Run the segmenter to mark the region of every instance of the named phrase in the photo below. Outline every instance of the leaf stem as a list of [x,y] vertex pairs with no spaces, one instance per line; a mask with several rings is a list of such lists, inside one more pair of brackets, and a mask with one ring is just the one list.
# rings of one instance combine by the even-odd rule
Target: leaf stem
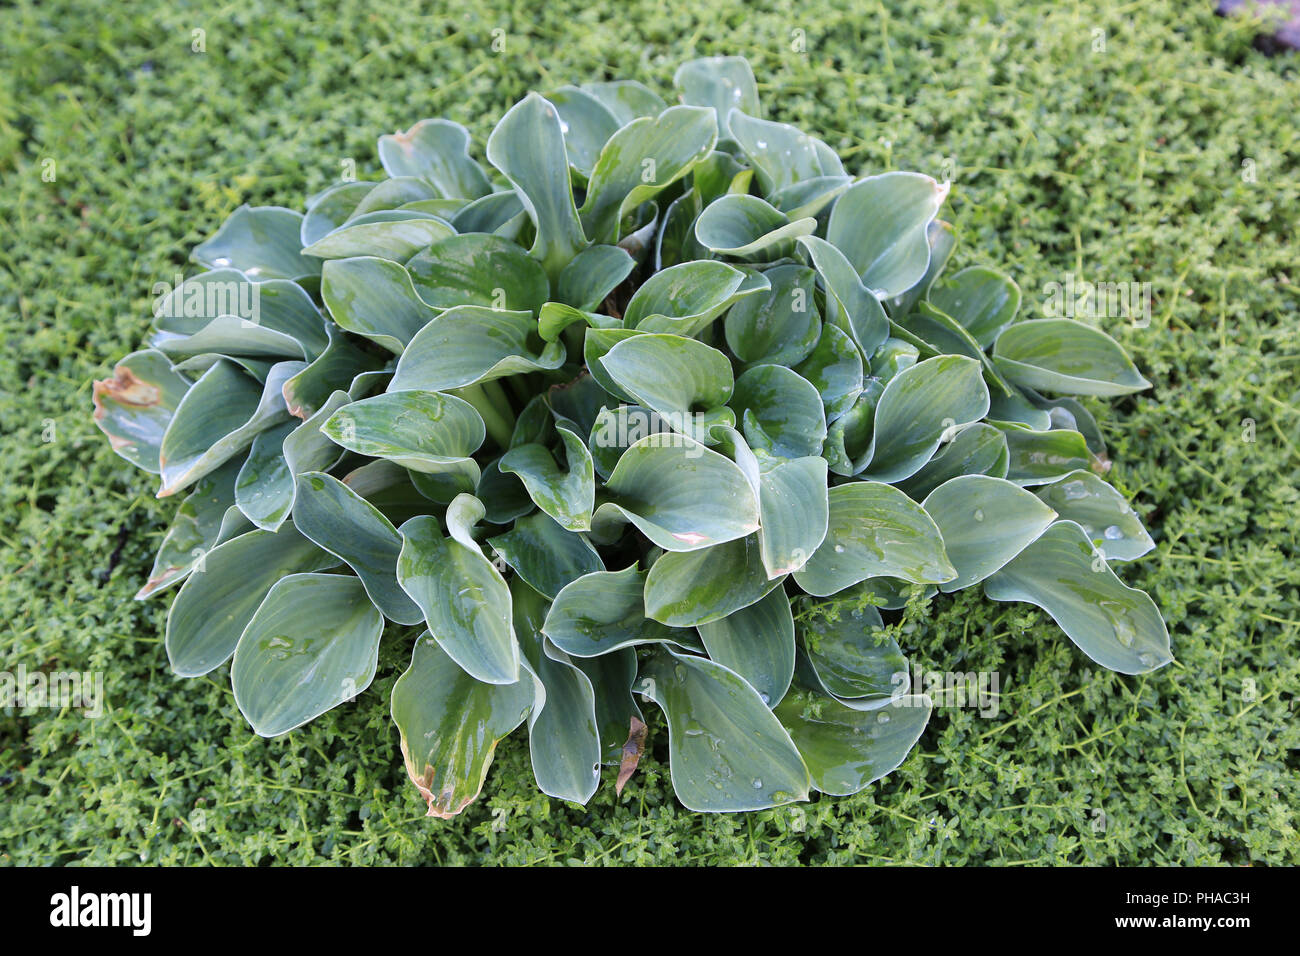
[[489,436],[503,449],[507,449],[514,429],[515,418],[507,397],[497,382],[487,382],[463,387],[454,391],[458,396],[473,405],[483,419]]

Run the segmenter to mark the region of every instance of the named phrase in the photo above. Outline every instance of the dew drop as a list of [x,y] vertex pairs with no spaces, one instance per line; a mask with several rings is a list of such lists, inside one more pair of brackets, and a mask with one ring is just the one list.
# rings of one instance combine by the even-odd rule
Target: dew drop
[[845,553],[845,546],[841,544],[835,544],[834,549],[835,553]]
[[753,789],[761,789],[763,785],[762,780],[756,777],[752,782]]
[[1103,534],[1106,539],[1113,540],[1119,540],[1123,538],[1123,530],[1117,525],[1111,525],[1104,530]]
[[888,723],[891,718],[889,714],[882,711],[877,717],[877,723],[882,724]]
[[980,509],[976,509],[973,514],[973,517],[976,522],[982,522],[984,519],[984,512]]

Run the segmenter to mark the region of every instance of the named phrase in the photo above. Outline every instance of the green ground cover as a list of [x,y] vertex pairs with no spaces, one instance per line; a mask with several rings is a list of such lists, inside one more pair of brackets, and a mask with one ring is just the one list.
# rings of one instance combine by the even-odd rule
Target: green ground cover
[[[925,3],[835,1],[805,6],[720,0],[686,6],[656,0],[438,3],[419,14],[402,2],[98,3],[58,0],[0,7],[0,669],[103,671],[106,713],[94,721],[75,711],[0,709],[0,863],[935,863],[1300,863],[1297,690],[1300,587],[1296,526],[1300,428],[1300,246],[1300,60],[1255,52],[1248,23],[1214,18],[1210,3]],[[948,211],[962,239],[955,265],[989,262],[1015,275],[1036,311],[1049,281],[1152,282],[1151,323],[1103,319],[1156,388],[1097,410],[1111,448],[1113,482],[1135,501],[1159,547],[1124,576],[1154,596],[1169,622],[1177,663],[1141,679],[1098,670],[1034,607],[994,604],[971,592],[910,609],[902,642],[915,664],[938,670],[999,672],[1000,714],[941,708],[904,766],[860,795],[737,816],[694,816],[672,799],[662,725],[639,774],[618,799],[607,784],[586,809],[547,799],[533,787],[523,729],[503,744],[482,798],[455,821],[428,820],[403,771],[386,703],[410,644],[389,638],[375,683],[360,699],[279,740],[255,738],[237,711],[223,670],[188,682],[169,674],[161,637],[167,602],[132,602],[175,504],[153,500],[153,482],[115,457],[90,420],[90,383],[143,337],[154,285],[187,268],[188,251],[241,202],[296,205],[355,161],[359,176],[378,170],[375,137],[440,114],[469,126],[480,147],[494,119],[527,90],[603,78],[633,77],[667,91],[677,62],[716,52],[750,57],[768,113],[826,137],[856,173],[906,167],[954,179]]]

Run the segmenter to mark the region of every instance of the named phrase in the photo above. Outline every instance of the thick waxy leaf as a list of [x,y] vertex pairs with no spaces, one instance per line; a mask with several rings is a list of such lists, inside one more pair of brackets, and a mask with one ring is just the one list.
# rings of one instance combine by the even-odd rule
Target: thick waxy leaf
[[871,460],[873,448],[875,410],[884,387],[878,378],[869,377],[864,380],[864,387],[853,406],[829,425],[823,451],[829,469],[837,475],[852,476],[864,470]]
[[156,348],[175,361],[179,361],[210,353],[268,360],[288,359],[295,360],[307,359],[307,355],[301,343],[292,337],[237,316],[223,315],[213,319],[206,326],[192,334],[181,338],[155,338]]
[[455,484],[472,487],[479,479],[478,465],[469,457],[481,446],[486,434],[481,417],[469,403],[453,396],[431,391],[410,390],[390,392],[347,405],[336,412],[320,427],[325,435],[341,446],[369,457],[388,459],[417,472],[450,477]]
[[281,390],[284,382],[303,367],[303,363],[283,362],[273,367],[264,386],[259,387],[256,382],[232,364],[224,361],[214,364],[188,391],[177,406],[164,434],[160,448],[161,487],[157,497],[168,497],[218,467],[249,446],[259,432],[287,419],[289,415]]
[[808,593],[820,596],[833,594],[868,578],[881,576],[896,577],[915,583],[939,583],[953,579],[957,573],[946,556],[938,528],[927,513],[900,491],[888,485],[872,481],[860,481],[837,486],[829,490],[829,525],[825,540],[802,570],[795,572],[795,582]]
[[277,736],[302,725],[343,702],[354,699],[374,679],[383,620],[357,579],[346,575],[300,573],[286,576],[272,586],[240,638],[230,672],[236,704],[257,734],[267,737]]
[[984,267],[970,267],[929,288],[928,299],[934,306],[955,320],[969,332],[982,348],[988,348],[1014,320],[1021,304],[1021,290],[1011,278],[995,270]]
[[882,620],[876,607],[868,606],[841,611],[834,619],[815,613],[800,623],[800,633],[804,654],[801,673],[810,685],[818,687],[827,694],[854,701],[854,707],[868,708],[874,702],[882,702],[906,689],[909,682],[907,662],[896,641],[881,633]]
[[740,301],[727,312],[724,326],[727,345],[740,361],[749,364],[795,365],[811,355],[819,342],[821,322],[814,300],[815,275],[809,268],[788,264],[768,269],[764,274],[771,286],[767,293],[750,296]]
[[328,260],[322,267],[321,297],[334,320],[343,329],[368,338],[399,356],[413,336],[439,313],[419,298],[406,268],[401,264],[373,256]]
[[344,181],[333,185],[309,200],[307,210],[300,227],[300,241],[303,246],[309,245],[333,231],[353,215],[358,205],[378,184],[371,182]]
[[759,509],[754,490],[742,470],[733,461],[679,434],[655,434],[638,441],[624,452],[605,486],[614,499],[598,507],[592,523],[597,527],[603,519],[629,521],[655,544],[668,551],[688,551],[744,537],[759,529]]
[[817,346],[807,358],[794,367],[795,371],[817,388],[822,398],[828,422],[832,422],[846,413],[854,406],[862,392],[864,383],[862,355],[848,334],[830,323],[823,323]]
[[544,512],[517,519],[511,530],[488,540],[497,553],[515,572],[519,577],[548,600],[553,600],[563,587],[581,576],[606,570],[602,559],[584,536],[567,530]]
[[1018,384],[1047,391],[1076,395],[1116,396],[1144,390],[1152,386],[1138,371],[1120,345],[1102,331],[1072,319],[1041,319],[1014,324],[999,335],[993,349],[994,362],[1008,379]]
[[784,697],[794,673],[795,659],[794,624],[789,601],[782,589],[776,588],[758,602],[715,621],[700,625],[698,630],[711,659],[740,675],[757,691],[765,704],[772,708]]
[[697,334],[733,303],[746,277],[745,273],[724,263],[705,260],[675,266],[657,273],[640,286],[629,302],[624,314],[625,328],[656,332],[676,332],[684,337]]
[[843,166],[836,153],[819,140],[790,125],[757,119],[733,109],[727,118],[731,133],[755,170],[762,194],[770,195],[804,180],[825,177],[839,177],[844,175]]
[[1074,429],[1074,423],[1064,424],[1067,416],[1059,416],[1061,424],[1056,423],[1050,411],[1039,407],[1032,402],[1019,387],[1012,385],[1010,394],[1001,394],[995,391],[991,393],[990,409],[987,416],[991,420],[1010,423],[1019,423],[1035,430],[1048,430],[1054,428]]
[[568,428],[556,427],[565,449],[566,467],[561,467],[548,447],[533,443],[523,444],[509,450],[497,463],[502,472],[517,475],[524,484],[534,502],[565,529],[573,532],[589,530],[595,499],[595,478],[592,457],[583,440]]
[[535,312],[549,296],[549,282],[541,265],[515,244],[498,236],[478,233],[446,237],[410,259],[406,266],[418,296],[429,305],[441,310],[464,305],[476,305],[497,309]]
[[760,365],[747,370],[736,381],[731,407],[741,420],[743,433],[749,445],[779,458],[790,459],[820,455],[826,435],[826,425],[823,404],[817,388],[790,369],[779,365]]
[[287,573],[320,571],[338,565],[337,558],[325,552],[286,523],[275,533],[257,530],[224,541],[202,555],[173,602],[168,615],[165,646],[174,673],[184,677],[200,677],[221,665],[232,655],[245,628],[270,588]]
[[982,363],[986,382],[991,390],[991,401],[995,398],[1003,399],[1005,404],[1028,404],[1019,402],[1015,387],[1007,381],[968,331],[953,319],[927,302],[918,302],[912,313],[905,317],[897,317],[891,327],[892,332],[917,346],[919,354],[943,354],[964,355]]
[[967,475],[950,479],[930,493],[922,505],[938,526],[947,556],[958,573],[954,579],[939,584],[944,593],[959,590],[985,579],[1005,565],[1041,534],[1058,514],[1029,492],[1004,479],[980,475]]
[[1006,439],[1000,430],[984,423],[977,423],[963,429],[914,475],[898,483],[898,487],[918,502],[943,483],[960,475],[985,474],[1000,478],[1007,477],[1009,459]]
[[131,353],[116,364],[112,378],[96,381],[93,387],[94,421],[108,438],[114,451],[137,467],[154,474],[160,473],[159,454],[164,435],[178,405],[191,386],[191,382],[173,369],[170,360],[161,352],[150,349]]
[[449,198],[476,199],[490,192],[490,186],[483,170],[468,154],[470,139],[468,132],[458,124],[444,119],[426,119],[419,122],[403,133],[380,136],[378,147],[380,161],[391,177],[420,177],[435,186],[441,196]]
[[646,644],[669,643],[694,649],[701,649],[692,632],[667,626],[646,617],[643,595],[647,575],[632,565],[618,572],[599,571],[585,575],[567,584],[557,595],[546,617],[543,632],[560,649],[577,657],[595,657],[623,648]]
[[381,373],[382,359],[358,347],[335,327],[330,325],[329,332],[330,344],[313,362],[284,381],[282,393],[290,414],[305,419],[315,414],[337,390],[357,388],[365,375]]
[[635,260],[621,247],[610,245],[594,245],[582,251],[560,273],[557,282],[556,299],[581,311],[591,311],[599,307],[604,301],[627,277],[635,266]]
[[528,217],[522,199],[514,189],[489,194],[466,204],[449,220],[458,234],[491,233],[509,239],[516,239]]
[[[475,679],[494,684],[513,684],[520,679],[519,648],[513,633],[510,592],[502,576],[466,533],[443,537],[436,517],[419,515],[400,526],[403,541],[397,564],[397,581],[422,610],[432,635],[457,664]],[[449,531],[453,519],[449,511]]]
[[759,197],[739,194],[724,196],[708,206],[696,220],[695,237],[705,248],[717,254],[746,260],[769,261],[789,256],[793,252],[796,238],[809,236],[816,229],[817,221],[810,217],[792,221],[784,214]]
[[1121,493],[1093,473],[1086,471],[1076,471],[1068,474],[1063,480],[1040,489],[1035,494],[1059,514],[1061,518],[1079,524],[1109,560],[1131,561],[1151,551],[1155,546],[1139,517]]
[[509,179],[520,195],[526,211],[536,227],[536,237],[530,254],[540,261],[549,276],[555,277],[588,242],[574,203],[560,116],[552,104],[536,93],[530,93],[501,119],[487,140],[487,158]]
[[928,225],[926,233],[930,251],[929,264],[922,280],[906,292],[887,301],[891,315],[899,316],[909,314],[917,302],[924,301],[929,290],[943,272],[957,243],[951,223],[936,219]]
[[462,811],[481,791],[497,743],[526,719],[537,695],[532,675],[525,673],[513,684],[488,684],[470,677],[427,633],[417,641],[410,666],[392,687],[392,717],[401,735],[401,747],[408,774],[428,804],[430,816],[450,818]]
[[824,540],[829,522],[829,503],[827,485],[827,466],[824,459],[810,456],[780,463],[763,472],[760,477],[760,498],[761,524],[760,541],[762,561],[770,578],[796,571],[804,566]]
[[327,470],[343,456],[342,450],[320,431],[321,426],[336,409],[350,401],[346,392],[338,391],[306,422],[290,421],[263,432],[257,436],[240,470],[235,489],[236,503],[243,514],[259,528],[275,531],[291,513],[295,498],[294,476],[304,471]]
[[319,274],[319,263],[303,255],[300,236],[303,219],[302,214],[286,208],[270,206],[252,207],[245,205],[235,210],[217,232],[194,249],[193,256],[201,264],[214,269],[231,267],[251,278],[291,278]]
[[898,296],[920,282],[925,275],[930,255],[927,229],[947,195],[948,187],[925,175],[908,172],[888,172],[861,180],[840,195],[832,209],[826,239],[845,255],[866,287],[874,291],[878,298]]
[[644,664],[636,690],[658,702],[668,719],[671,778],[677,798],[689,809],[697,811],[728,812],[762,809],[808,798],[809,772],[790,737],[753,687],[729,669],[710,660],[667,652]]
[[826,241],[814,236],[805,236],[799,243],[808,253],[826,291],[828,307],[828,319],[838,326],[850,336],[862,355],[871,356],[889,336],[889,323],[882,306],[874,293],[863,284],[856,269],[843,252]]
[[580,215],[583,231],[595,243],[617,243],[621,237],[620,223],[634,209],[689,173],[692,167],[712,151],[717,137],[716,119],[709,110],[691,106],[673,106],[654,118],[639,118],[617,130],[604,145],[590,177],[586,197]]
[[565,360],[564,346],[558,342],[543,343],[531,313],[499,310],[477,306],[460,306],[443,312],[416,334],[399,361],[389,390],[420,389],[441,391],[541,369],[558,369]]
[[783,188],[766,196],[772,205],[793,220],[818,216],[845,191],[852,185],[853,179],[847,175],[835,175],[807,179]]
[[538,787],[548,795],[584,804],[594,793],[599,783],[602,748],[594,690],[591,680],[569,657],[548,641],[541,631],[549,605],[543,597],[516,579],[511,584],[515,626],[526,660],[544,688],[544,701],[535,705],[529,717],[529,737],[531,761]]
[[1064,430],[1037,431],[1015,424],[996,422],[996,426],[1003,432],[1008,448],[1008,463],[1007,479],[1022,486],[1036,485],[1058,481],[1074,471],[1087,469],[1093,461],[1085,440],[1079,432]]
[[865,476],[879,481],[894,482],[914,475],[934,455],[947,429],[978,421],[989,409],[989,394],[978,362],[962,356],[944,355],[928,359],[900,372],[886,386],[876,407],[872,445],[874,450]]
[[600,360],[601,368],[621,389],[641,404],[653,410],[677,431],[698,441],[711,444],[709,430],[716,424],[735,425],[734,414],[725,406],[731,397],[734,383],[731,366],[725,354],[696,340],[672,334],[644,334],[630,336],[617,343]]
[[201,559],[205,553],[218,543],[248,529],[248,524],[235,505],[235,480],[240,468],[239,461],[232,461],[199,480],[180,506],[158,550],[148,580],[135,596],[137,600],[145,599],[183,580]]
[[573,86],[564,86],[546,94],[546,99],[556,108],[561,121],[568,160],[572,168],[584,179],[590,177],[603,146],[621,125],[610,110],[595,96],[586,90]]
[[1090,542],[1084,529],[1072,521],[1060,521],[1047,530],[1012,562],[984,582],[985,595],[996,601],[1025,601],[1044,609],[1083,652],[1103,667],[1127,674],[1147,673],[1172,661],[1167,629],[1153,600],[1144,592],[1125,586],[1116,576]]
[[446,211],[446,200],[436,200],[438,193],[432,183],[415,176],[398,176],[380,182],[360,200],[350,216],[344,221],[344,225],[361,221],[386,221],[401,217],[382,217],[378,219],[370,218],[370,213],[391,212],[401,209],[417,209],[422,212],[432,211],[421,207],[431,201],[437,201],[438,207]]
[[644,746],[644,717],[631,692],[637,673],[637,656],[635,648],[630,647],[591,658],[573,658],[573,663],[585,673],[591,681],[595,696],[597,721],[599,725],[603,763],[621,766],[620,778],[630,763],[633,771]]
[[374,605],[389,619],[403,625],[418,624],[423,618],[421,611],[396,581],[396,567],[403,540],[389,520],[370,502],[339,480],[319,472],[306,472],[296,477],[297,497],[294,508],[295,526],[302,534],[347,563],[357,575]]
[[446,221],[427,213],[410,210],[385,210],[366,214],[353,220],[304,249],[304,255],[327,259],[368,256],[376,256],[402,263],[432,243],[454,234],[454,230]]
[[640,117],[653,117],[662,112],[667,105],[661,96],[638,81],[625,80],[581,84],[581,89],[599,100],[610,112],[620,128]]
[[751,66],[743,57],[720,56],[691,60],[680,65],[674,76],[674,84],[681,93],[683,102],[694,106],[711,107],[716,111],[719,138],[728,138],[732,136],[728,121],[733,109],[752,117],[761,114],[756,82]]
[[649,571],[645,587],[645,612],[648,617],[674,627],[693,627],[715,621],[757,602],[782,583],[783,577],[769,578],[762,560],[757,534],[745,538],[687,552],[667,552],[659,557]]
[[931,699],[923,695],[902,696],[877,709],[860,711],[812,691],[797,689],[790,692],[776,711],[776,716],[787,730],[809,769],[813,787],[820,792],[832,795],[855,794],[901,765],[924,731],[932,709]]

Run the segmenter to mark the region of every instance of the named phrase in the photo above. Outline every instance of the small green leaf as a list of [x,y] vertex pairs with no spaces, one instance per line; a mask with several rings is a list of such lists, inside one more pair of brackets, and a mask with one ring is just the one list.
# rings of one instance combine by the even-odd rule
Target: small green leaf
[[919,739],[927,724],[932,708],[931,700],[924,695],[902,696],[877,709],[862,711],[849,707],[831,698],[801,689],[790,692],[775,714],[787,730],[810,771],[813,787],[823,793],[840,796],[854,795],[899,767]]
[[711,152],[716,142],[717,130],[715,118],[709,110],[690,106],[673,106],[654,117],[638,118],[614,132],[602,149],[590,177],[585,201],[579,213],[585,235],[597,243],[617,243],[622,237],[621,222],[641,204],[649,201],[666,188],[689,173],[692,167]]
[[567,530],[575,532],[589,530],[595,499],[595,478],[592,457],[582,439],[568,428],[556,427],[565,449],[566,467],[561,468],[549,448],[535,443],[523,444],[510,449],[499,461],[498,466],[503,473],[515,474],[521,479],[535,503]]
[[681,63],[674,76],[674,84],[681,93],[683,102],[694,106],[712,107],[716,112],[720,139],[733,136],[727,121],[733,109],[749,116],[760,116],[760,105],[755,77],[747,59],[737,56],[717,56],[697,59]]
[[453,536],[443,537],[436,516],[419,516],[406,521],[399,530],[403,540],[397,563],[397,581],[421,609],[432,635],[451,658],[476,680],[499,685],[515,684],[520,678],[518,644],[513,633],[510,591],[501,575],[469,537],[451,528],[452,518],[449,511],[448,524]]
[[369,351],[362,350],[332,324],[329,328],[329,345],[316,359],[284,381],[281,391],[290,414],[305,419],[315,414],[336,391],[353,388],[367,374],[382,374],[383,360]]
[[635,260],[621,247],[610,245],[595,245],[581,251],[561,272],[557,281],[556,300],[584,312],[589,312],[598,308],[628,276],[635,266]]
[[568,531],[547,514],[539,512],[516,520],[511,530],[488,540],[497,553],[515,572],[520,578],[548,600],[553,600],[563,587],[581,576],[605,570],[603,561],[584,535]]
[[233,654],[242,633],[270,588],[287,573],[321,571],[339,564],[338,559],[323,551],[296,531],[292,524],[285,524],[276,532],[254,530],[221,543],[199,556],[194,568],[174,600],[167,617],[165,647],[174,673],[184,677],[200,677],[220,666]]
[[641,404],[653,410],[678,432],[701,442],[710,443],[709,430],[715,424],[735,425],[734,414],[725,404],[731,399],[734,382],[730,362],[723,353],[694,339],[668,334],[643,334],[628,337],[614,345],[600,360],[601,369],[625,392]]
[[624,452],[605,486],[613,498],[597,508],[592,525],[598,528],[603,520],[631,522],[656,545],[669,551],[688,551],[751,535],[759,526],[759,510],[754,489],[739,467],[727,458],[680,434],[655,434],[638,441]]
[[970,267],[931,287],[928,294],[929,301],[937,308],[954,319],[970,333],[983,349],[994,343],[1000,333],[1014,322],[1021,303],[1021,291],[1014,281],[1003,273],[984,267]]
[[753,261],[771,261],[792,255],[797,239],[811,235],[817,227],[817,220],[809,217],[793,221],[758,196],[734,194],[721,197],[706,207],[695,222],[695,236],[702,246],[715,254]]
[[444,119],[426,119],[418,122],[405,132],[379,137],[378,149],[381,163],[391,177],[420,177],[435,186],[442,197],[476,199],[487,194],[491,189],[484,171],[468,154],[470,139],[468,131],[458,124]]
[[1052,526],[1003,569],[984,582],[985,595],[996,601],[1025,601],[1044,609],[1082,651],[1103,667],[1126,674],[1143,674],[1163,666],[1172,660],[1167,629],[1154,602],[1145,592],[1125,586],[1116,576],[1090,542],[1084,529],[1073,521],[1060,521]]
[[823,323],[817,345],[809,357],[794,366],[794,370],[816,387],[821,395],[828,422],[833,422],[848,412],[854,406],[862,392],[864,384],[862,355],[848,334],[830,323]]
[[397,680],[392,691],[392,718],[400,732],[401,748],[409,777],[426,800],[429,815],[451,819],[474,800],[482,789],[497,743],[526,719],[537,695],[534,679],[527,673],[511,684],[483,683],[469,675],[426,633],[417,641],[409,668]]
[[530,254],[541,262],[549,277],[556,277],[588,242],[574,203],[566,150],[559,113],[551,103],[536,93],[530,93],[507,112],[494,129],[487,142],[487,158],[511,181],[537,231]]
[[760,600],[784,581],[783,577],[769,578],[763,563],[757,534],[690,552],[668,551],[659,557],[649,571],[645,587],[645,612],[648,617],[673,627],[695,627],[721,619]]
[[415,471],[430,474],[467,474],[471,485],[478,481],[478,468],[470,457],[482,445],[486,433],[481,417],[469,403],[450,395],[431,391],[409,390],[390,392],[349,404],[335,412],[321,427],[323,433],[342,447],[369,457],[389,459]]
[[690,810],[701,812],[733,812],[762,809],[808,799],[809,773],[789,735],[763,702],[758,692],[734,672],[710,660],[668,652],[650,659],[642,668],[636,690],[658,702],[668,721],[671,778],[677,798]]
[[953,579],[957,573],[948,560],[939,530],[929,515],[900,491],[888,485],[872,481],[859,481],[833,487],[829,492],[829,525],[825,540],[802,570],[795,572],[795,582],[810,594],[826,597],[868,578],[882,576],[897,577],[915,583],[939,583]]
[[668,643],[699,650],[695,635],[687,630],[669,627],[647,617],[643,601],[646,573],[631,565],[619,572],[600,571],[587,574],[567,584],[557,595],[545,619],[543,632],[561,650],[580,658],[597,657],[623,648],[649,644]]
[[292,210],[275,206],[252,207],[244,205],[236,209],[215,233],[194,249],[193,258],[209,268],[233,268],[252,278],[295,278],[319,273],[319,264],[305,256],[300,238],[303,215]]
[[885,701],[905,690],[909,682],[907,661],[895,640],[884,634],[881,616],[875,607],[868,605],[860,608],[840,609],[836,618],[814,613],[801,622],[800,635],[804,650],[801,673],[808,683],[836,697],[855,701],[853,706],[866,708]]
[[948,186],[922,174],[907,172],[889,172],[862,179],[840,195],[832,209],[826,239],[844,254],[865,286],[881,298],[898,296],[920,282],[925,275],[930,257],[927,229],[947,196]]
[[871,457],[865,476],[878,481],[895,482],[914,475],[933,456],[947,430],[977,421],[985,415],[989,406],[989,392],[983,380],[980,362],[962,356],[944,355],[928,359],[902,371],[889,381],[876,406]]
[[794,623],[789,600],[782,589],[776,588],[761,600],[718,620],[700,625],[698,630],[711,659],[737,673],[758,692],[764,703],[770,708],[780,702],[790,685],[795,665]]
[[785,264],[768,269],[764,274],[771,286],[767,293],[750,296],[738,302],[727,312],[724,325],[726,341],[733,354],[743,363],[793,366],[809,357],[817,346],[821,335],[821,322],[814,299],[815,274],[808,268],[792,264]]
[[367,256],[326,261],[322,268],[322,300],[336,323],[345,330],[368,338],[397,355],[401,354],[414,335],[439,313],[419,297],[406,268],[401,264],[377,257]]
[[1008,379],[1018,384],[1048,391],[1076,395],[1117,396],[1144,390],[1152,386],[1138,371],[1120,345],[1100,330],[1071,319],[1042,319],[1018,323],[1008,328],[998,336],[993,348],[994,361]]
[[149,349],[130,353],[115,365],[113,377],[95,382],[93,387],[94,421],[107,437],[114,452],[141,469],[154,474],[160,473],[159,454],[166,431],[191,382],[173,369],[168,357],[156,350]]
[[352,700],[373,681],[384,621],[357,579],[344,575],[300,573],[283,577],[270,589],[240,638],[231,669],[231,680],[237,705],[256,733],[265,737],[278,736],[304,724],[345,701]]
[[404,262],[429,245],[454,234],[454,230],[449,223],[430,214],[404,210],[375,211],[352,221],[325,236],[303,250],[304,255],[325,259],[373,256]]
[[544,342],[539,334],[536,321],[530,312],[496,310],[479,306],[459,306],[447,310],[432,320],[414,336],[398,363],[389,391],[412,389],[443,391],[537,370],[559,368],[565,360],[564,346],[558,342]]
[[1109,561],[1125,561],[1137,559],[1156,547],[1140,518],[1120,492],[1093,473],[1081,470],[1071,472],[1062,480],[1039,489],[1034,493],[1064,519],[1079,524],[1091,540],[1102,550]]
[[294,506],[295,527],[318,545],[346,562],[358,576],[371,600],[384,616],[398,624],[415,625],[423,619],[422,612],[398,584],[395,571],[403,540],[390,521],[374,505],[342,482],[326,474],[308,471],[296,476],[297,499]]
[[953,478],[939,486],[927,496],[921,505],[938,526],[947,556],[958,573],[954,579],[940,583],[940,589],[946,593],[966,588],[983,580],[1004,566],[1040,535],[1058,514],[1029,492],[1004,479],[981,475],[966,475]]
[[820,394],[814,386],[791,369],[778,365],[760,365],[749,369],[736,380],[731,407],[742,422],[742,429],[748,444],[778,458],[793,459],[820,455],[826,435],[825,414]]
[[539,264],[514,243],[495,235],[477,233],[451,236],[440,240],[408,261],[406,266],[417,294],[425,303],[437,309],[446,309],[466,305],[477,305],[499,310],[536,311],[549,298],[549,284],[546,273]]

